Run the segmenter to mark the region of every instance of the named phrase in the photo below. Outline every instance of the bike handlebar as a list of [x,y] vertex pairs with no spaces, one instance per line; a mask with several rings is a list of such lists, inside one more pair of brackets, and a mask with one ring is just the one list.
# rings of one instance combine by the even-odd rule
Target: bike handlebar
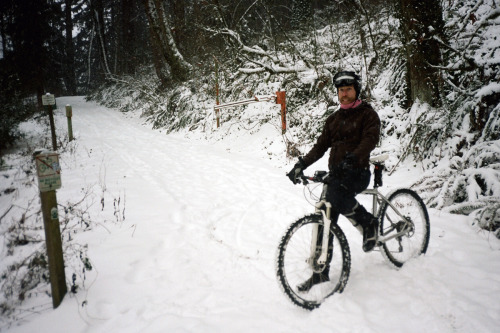
[[303,185],[306,185],[310,182],[308,181],[317,182],[326,183],[328,182],[328,178],[330,174],[329,172],[325,171],[316,171],[314,175],[315,176],[307,176],[302,173],[300,176],[300,177],[302,180]]
[[[382,178],[382,172],[385,168],[384,161],[388,159],[389,155],[385,154],[381,154],[383,155],[374,156],[370,158],[370,163],[375,166],[374,171],[374,187],[379,187],[383,185]],[[302,181],[302,184],[305,185],[309,184],[309,181],[326,184],[329,180],[330,172],[326,171],[315,171],[314,176],[305,176],[302,171],[299,177]],[[289,176],[289,174],[286,175]]]

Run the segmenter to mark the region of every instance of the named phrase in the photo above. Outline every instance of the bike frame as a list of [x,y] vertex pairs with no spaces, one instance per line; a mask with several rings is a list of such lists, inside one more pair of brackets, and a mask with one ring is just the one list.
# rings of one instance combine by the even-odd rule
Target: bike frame
[[377,187],[372,189],[367,189],[361,192],[360,194],[372,195],[372,215],[376,217],[377,217],[378,207],[379,200],[378,199],[380,195],[381,199],[387,202],[387,199],[380,194]]
[[[329,230],[332,222],[331,217],[331,211],[332,205],[325,198],[328,184],[324,184],[320,200],[315,205],[315,212],[322,215],[324,224],[323,231],[323,235],[321,243],[321,253],[317,261],[318,264],[322,265],[326,264],[327,259],[328,239]],[[407,218],[401,214],[397,208],[383,195],[379,192],[377,186],[376,188],[363,190],[360,194],[368,195],[372,195],[372,213],[374,217],[381,218],[378,216],[379,204],[383,202],[390,206],[401,219],[406,222],[405,227],[400,232],[386,237],[380,237],[376,240],[379,246],[384,243],[395,238],[402,236],[408,233],[408,229],[407,227],[411,222],[407,220]],[[316,224],[313,229],[311,248],[311,255],[309,259],[311,262],[315,260],[316,247],[318,234],[318,227]],[[389,221],[393,225],[388,229],[387,233],[389,233],[396,229],[394,225],[393,221]]]

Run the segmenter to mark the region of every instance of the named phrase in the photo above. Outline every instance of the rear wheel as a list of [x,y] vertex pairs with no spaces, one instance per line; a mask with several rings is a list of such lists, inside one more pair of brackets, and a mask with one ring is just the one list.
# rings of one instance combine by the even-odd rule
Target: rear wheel
[[388,198],[389,203],[385,202],[381,205],[379,213],[380,221],[379,239],[387,239],[393,235],[401,233],[401,235],[386,241],[382,245],[382,253],[389,261],[397,267],[401,267],[404,263],[410,259],[426,252],[428,246],[430,234],[430,226],[428,214],[425,204],[415,191],[407,189],[399,189],[392,193]]
[[[297,305],[309,310],[319,307],[324,300],[335,292],[342,292],[347,282],[350,271],[350,251],[345,235],[338,225],[332,223],[329,232],[329,249],[328,253],[329,265],[318,264],[317,260],[321,251],[320,246],[315,246],[316,250],[312,251],[312,244],[319,244],[316,239],[312,239],[314,233],[322,235],[323,225],[322,215],[314,214],[302,218],[293,223],[288,229],[279,244],[277,258],[277,275],[279,283],[287,296]],[[321,281],[316,283],[306,291],[302,291],[304,283],[314,275],[321,276]],[[320,231],[315,233],[315,228]]]

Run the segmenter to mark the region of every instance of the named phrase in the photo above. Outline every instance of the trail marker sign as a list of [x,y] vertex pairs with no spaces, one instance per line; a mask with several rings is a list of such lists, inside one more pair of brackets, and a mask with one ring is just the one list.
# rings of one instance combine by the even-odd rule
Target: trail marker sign
[[46,93],[48,94],[42,95],[42,105],[46,106],[51,105],[55,105],[55,96],[52,94]]
[[58,154],[54,152],[47,151],[43,151],[35,155],[37,172],[39,184],[39,191],[42,192],[52,191],[61,188],[61,181],[59,159]]

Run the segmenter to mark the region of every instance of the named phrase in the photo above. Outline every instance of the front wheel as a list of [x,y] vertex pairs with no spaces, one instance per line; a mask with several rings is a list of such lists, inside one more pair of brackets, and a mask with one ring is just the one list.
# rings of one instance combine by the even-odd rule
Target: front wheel
[[[350,271],[350,250],[345,235],[338,225],[332,223],[329,232],[329,241],[327,263],[319,266],[317,260],[320,251],[318,238],[322,239],[323,229],[323,220],[321,215],[315,214],[300,218],[290,226],[282,238],[278,248],[277,259],[277,275],[279,283],[287,296],[297,305],[309,310],[319,307],[324,300],[335,292],[342,292],[347,282]],[[309,280],[315,275],[322,278],[316,282],[304,288],[304,282]],[[315,235],[321,235],[314,239]]]
[[401,267],[404,263],[410,259],[426,252],[428,246],[430,234],[430,226],[428,214],[425,204],[415,191],[407,189],[398,189],[390,195],[387,200],[382,203],[379,213],[380,223],[380,234],[379,241],[382,241],[382,253],[389,261],[397,267]]

